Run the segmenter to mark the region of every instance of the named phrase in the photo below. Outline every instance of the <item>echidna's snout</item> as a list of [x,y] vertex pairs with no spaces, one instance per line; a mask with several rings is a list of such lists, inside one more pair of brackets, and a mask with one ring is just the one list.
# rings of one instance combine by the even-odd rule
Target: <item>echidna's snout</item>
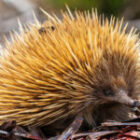
[[122,90],[119,90],[114,98],[114,100],[121,103],[129,106],[133,108],[135,107],[139,107],[140,105],[140,103],[137,101],[128,96],[127,92],[126,91],[121,89]]

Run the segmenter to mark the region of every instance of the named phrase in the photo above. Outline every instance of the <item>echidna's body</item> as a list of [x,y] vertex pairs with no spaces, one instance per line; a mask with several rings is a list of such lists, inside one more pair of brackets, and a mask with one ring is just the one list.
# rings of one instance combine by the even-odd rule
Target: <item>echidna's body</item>
[[[30,124],[40,126],[50,124],[58,120],[66,120],[69,116],[73,117],[82,112],[89,124],[94,126],[94,122],[100,122],[111,119],[120,120],[126,119],[128,115],[129,109],[127,106],[123,104],[122,96],[129,98],[129,96],[137,100],[139,89],[139,73],[138,46],[139,44],[137,36],[132,32],[128,34],[125,33],[125,29],[121,29],[122,22],[118,22],[114,23],[114,18],[109,22],[106,18],[101,22],[93,11],[92,15],[88,14],[76,13],[74,18],[71,14],[67,13],[63,15],[63,19],[61,22],[56,18],[52,18],[43,26],[46,31],[39,30],[42,26],[38,24],[30,26],[30,30],[21,31],[21,35],[13,35],[13,43],[6,43],[7,47],[0,58],[0,122],[15,119],[19,124],[26,125]],[[50,28],[46,28],[51,24],[56,28],[53,32]],[[127,104],[127,100],[124,99],[124,103]]]

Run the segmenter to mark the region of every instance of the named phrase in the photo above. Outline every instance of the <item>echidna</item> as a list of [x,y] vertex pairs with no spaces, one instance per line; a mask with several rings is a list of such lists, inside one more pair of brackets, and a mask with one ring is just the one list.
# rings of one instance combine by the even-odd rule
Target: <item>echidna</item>
[[21,28],[21,33],[12,35],[12,43],[6,42],[6,49],[2,52],[2,56],[0,58],[0,122],[11,120],[16,120],[18,124],[39,126],[50,125],[61,120],[66,120],[70,117],[74,117],[81,112],[88,124],[93,126],[101,122],[108,120],[116,120],[120,121],[129,118],[130,107],[135,104],[134,100],[138,100],[138,96],[140,88],[139,52],[138,48],[140,44],[139,41],[138,36],[133,29],[128,33],[126,33],[126,26],[122,26],[123,22],[119,21],[114,18],[108,19],[98,16],[96,12],[92,11],[91,14],[87,12],[84,13],[76,11],[73,16],[69,11],[62,14],[62,20],[60,20],[55,16],[51,16],[43,25],[38,21],[34,24],[30,25],[30,27],[25,29]]

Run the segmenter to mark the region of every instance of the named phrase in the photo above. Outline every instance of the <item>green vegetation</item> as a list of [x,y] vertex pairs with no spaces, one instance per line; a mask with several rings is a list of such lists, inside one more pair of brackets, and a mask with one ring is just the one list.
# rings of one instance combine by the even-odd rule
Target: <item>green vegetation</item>
[[129,0],[46,0],[44,1],[49,2],[54,6],[56,7],[54,8],[64,8],[66,3],[71,9],[77,9],[75,8],[82,10],[86,9],[90,9],[94,7],[96,7],[100,13],[101,12],[102,12],[106,14],[106,15],[115,14],[113,15],[118,15],[122,8]]

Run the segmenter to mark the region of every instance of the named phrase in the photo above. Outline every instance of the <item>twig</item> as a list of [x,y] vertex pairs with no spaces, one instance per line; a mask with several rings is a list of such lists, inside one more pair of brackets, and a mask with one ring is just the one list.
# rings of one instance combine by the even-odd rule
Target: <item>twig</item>
[[58,139],[59,140],[65,140],[69,138],[78,131],[83,121],[83,117],[80,115],[78,115],[73,122],[62,134]]

